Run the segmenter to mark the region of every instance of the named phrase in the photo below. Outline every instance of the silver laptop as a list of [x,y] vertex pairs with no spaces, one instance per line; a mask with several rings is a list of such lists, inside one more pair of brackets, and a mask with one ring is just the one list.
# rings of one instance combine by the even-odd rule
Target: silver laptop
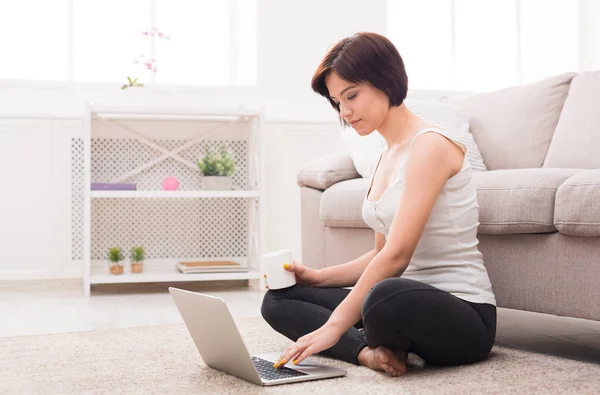
[[313,380],[345,376],[348,371],[314,362],[307,358],[296,366],[290,361],[285,366],[276,369],[273,366],[283,352],[272,352],[251,356],[247,349],[224,300],[213,296],[170,287],[169,290],[193,340],[204,362],[210,367],[248,381],[258,385],[268,386]]

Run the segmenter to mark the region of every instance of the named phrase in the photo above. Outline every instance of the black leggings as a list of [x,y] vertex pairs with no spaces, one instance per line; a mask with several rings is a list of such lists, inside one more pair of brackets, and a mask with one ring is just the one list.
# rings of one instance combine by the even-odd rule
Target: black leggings
[[[358,365],[358,354],[366,346],[374,347],[383,346],[397,352],[413,352],[429,364],[438,365],[456,365],[472,363],[483,360],[487,357],[494,343],[496,330],[496,307],[490,304],[471,303],[432,286],[417,281],[395,277],[381,281],[371,289],[362,306],[361,315],[362,319],[346,332],[337,344],[319,354]],[[261,314],[273,329],[295,342],[299,338],[323,326],[334,310],[352,290],[343,288],[321,288],[297,284],[289,288],[278,290],[268,290],[263,299]]]

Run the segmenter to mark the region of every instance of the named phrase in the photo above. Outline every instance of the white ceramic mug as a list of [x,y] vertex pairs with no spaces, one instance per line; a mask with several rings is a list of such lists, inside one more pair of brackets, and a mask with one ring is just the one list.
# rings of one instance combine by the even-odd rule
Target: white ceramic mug
[[286,288],[296,284],[296,280],[295,273],[286,270],[283,266],[285,263],[292,265],[292,258],[291,251],[288,249],[270,252],[263,254],[261,264],[262,271],[266,274],[266,281],[268,286],[271,290]]

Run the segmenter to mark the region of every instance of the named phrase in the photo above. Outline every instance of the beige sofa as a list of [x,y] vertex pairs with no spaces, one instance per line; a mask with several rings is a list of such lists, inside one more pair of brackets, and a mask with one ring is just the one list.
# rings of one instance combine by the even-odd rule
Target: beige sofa
[[[500,307],[600,320],[600,72],[576,74],[571,73],[500,91],[444,100],[460,107],[469,118],[472,132],[489,171],[473,173],[479,204],[479,245]],[[298,183],[301,188],[302,216],[302,261],[309,267],[320,268],[340,264],[356,258],[374,247],[374,232],[362,221],[361,206],[370,180],[359,177],[347,152],[340,152],[308,162],[298,173]]]

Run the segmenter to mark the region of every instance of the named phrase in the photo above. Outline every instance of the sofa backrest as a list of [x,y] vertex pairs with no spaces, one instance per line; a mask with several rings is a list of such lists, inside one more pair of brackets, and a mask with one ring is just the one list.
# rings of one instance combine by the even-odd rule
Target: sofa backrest
[[572,80],[569,91],[559,118],[558,123],[543,166],[547,167],[600,169],[600,71],[586,72],[579,75]]
[[459,106],[469,119],[471,131],[480,150],[488,170],[522,168],[538,168],[543,166],[571,82],[578,73],[566,73],[533,83],[507,88],[499,91],[476,94],[461,98],[450,98],[443,101]]

